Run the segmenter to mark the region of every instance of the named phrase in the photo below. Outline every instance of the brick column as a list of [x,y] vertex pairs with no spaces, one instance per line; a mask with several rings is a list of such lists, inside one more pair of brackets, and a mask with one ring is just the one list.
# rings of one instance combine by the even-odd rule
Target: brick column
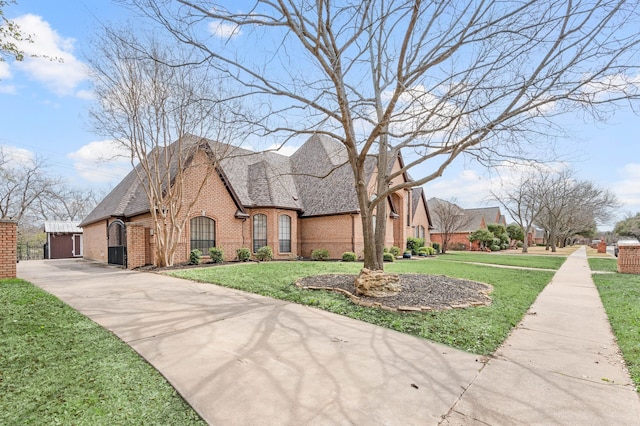
[[618,262],[618,272],[622,273],[633,274],[640,274],[640,243],[636,244],[627,243],[619,245]]
[[131,223],[126,223],[127,247],[127,269],[134,269],[148,264],[149,238],[149,229],[142,225]]
[[16,278],[17,246],[17,223],[9,220],[0,219],[0,279],[9,278]]
[[606,242],[605,240],[601,240],[598,244],[597,249],[597,253],[606,253]]

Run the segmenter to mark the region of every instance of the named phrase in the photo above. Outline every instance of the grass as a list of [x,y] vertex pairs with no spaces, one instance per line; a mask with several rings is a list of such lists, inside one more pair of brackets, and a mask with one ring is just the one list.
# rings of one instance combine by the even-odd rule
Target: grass
[[119,339],[54,297],[24,280],[0,280],[0,304],[2,311],[0,318],[0,424],[63,424],[86,425],[136,424],[205,424],[199,417],[156,370]]
[[495,287],[491,295],[493,302],[490,306],[428,313],[405,313],[389,312],[374,308],[367,308],[354,305],[345,296],[331,292],[298,289],[293,283],[299,278],[324,273],[345,273],[356,274],[362,268],[362,263],[320,262],[277,262],[192,269],[171,272],[172,275],[202,282],[213,283],[296,303],[315,307],[424,338],[477,354],[492,354],[504,340],[510,331],[522,318],[539,293],[552,278],[553,272],[543,271],[503,269],[486,266],[439,261],[435,258],[422,261],[401,261],[386,265],[387,271],[395,273],[418,273],[441,274],[489,283]]
[[613,258],[588,258],[589,267],[592,271],[613,272],[617,272],[617,259]]
[[623,274],[594,274],[593,279],[597,287],[615,335],[632,378],[636,386],[636,390],[640,392],[640,276]]
[[558,256],[542,256],[515,254],[489,253],[475,252],[455,252],[449,251],[444,255],[440,255],[438,259],[452,261],[481,263],[499,265],[545,269],[558,270],[566,258]]

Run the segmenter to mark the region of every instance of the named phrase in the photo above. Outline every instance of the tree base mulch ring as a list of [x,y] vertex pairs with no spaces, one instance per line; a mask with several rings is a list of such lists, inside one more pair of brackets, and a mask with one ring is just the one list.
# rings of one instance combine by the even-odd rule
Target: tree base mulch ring
[[368,307],[377,307],[384,310],[395,311],[437,311],[478,306],[486,306],[491,304],[491,299],[488,294],[494,289],[491,285],[483,283],[440,275],[412,274],[399,274],[403,291],[395,295],[381,298],[362,296],[356,296],[354,282],[357,275],[351,274],[322,274],[301,278],[295,282],[298,287],[306,289],[335,291],[346,295],[357,305]]

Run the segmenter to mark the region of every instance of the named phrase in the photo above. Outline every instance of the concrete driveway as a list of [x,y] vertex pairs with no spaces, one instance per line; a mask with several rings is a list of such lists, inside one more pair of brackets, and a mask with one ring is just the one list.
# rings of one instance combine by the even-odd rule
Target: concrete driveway
[[18,266],[18,275],[51,293],[121,338],[158,369],[206,421],[212,424],[351,424],[418,425],[439,424],[483,366],[477,356],[400,333],[315,309],[242,292],[150,273],[128,271],[83,260],[22,261]]

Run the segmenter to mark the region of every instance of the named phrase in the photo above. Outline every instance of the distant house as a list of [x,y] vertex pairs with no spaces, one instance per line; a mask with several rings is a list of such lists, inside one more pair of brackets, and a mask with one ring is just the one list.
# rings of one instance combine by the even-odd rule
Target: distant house
[[78,222],[55,221],[44,221],[44,230],[46,234],[45,259],[55,259],[83,257],[83,231],[79,226]]
[[[347,250],[363,256],[363,237],[359,207],[354,186],[353,173],[347,161],[346,150],[341,143],[325,136],[313,135],[290,157],[271,152],[256,152],[226,145],[227,154],[217,167],[217,174],[207,182],[188,215],[188,220],[175,261],[184,263],[192,249],[199,248],[206,254],[209,247],[223,247],[226,260],[233,260],[237,248],[246,247],[254,253],[263,246],[272,246],[275,258],[309,257],[314,249],[327,249],[332,258],[338,258]],[[132,170],[81,223],[85,237],[85,257],[105,262],[125,264],[130,268],[156,263],[152,248],[155,243],[148,202],[137,174]],[[405,247],[407,237],[419,235],[429,241],[430,218],[422,187],[397,191],[388,198],[388,208],[386,245]],[[186,177],[185,198],[193,200],[195,192],[197,165],[210,160],[204,152],[198,152],[185,169]],[[376,158],[372,156],[367,159],[365,166],[370,188],[375,188]],[[403,163],[399,154],[390,165],[391,170],[399,170]],[[412,181],[406,173],[395,178],[393,184]],[[206,140],[212,150],[221,144]]]
[[428,207],[433,217],[433,221],[434,227],[431,231],[431,240],[440,244],[443,242],[443,230],[438,228],[440,221],[438,214],[439,209],[437,206],[442,203],[446,203],[452,206],[453,209],[458,211],[461,217],[461,221],[464,225],[451,234],[449,240],[449,249],[460,250],[472,250],[480,248],[478,242],[471,243],[468,237],[475,231],[479,229],[487,229],[489,224],[503,224],[506,228],[506,218],[501,212],[499,207],[493,207],[465,209],[444,200],[436,198],[430,198],[427,202]]

